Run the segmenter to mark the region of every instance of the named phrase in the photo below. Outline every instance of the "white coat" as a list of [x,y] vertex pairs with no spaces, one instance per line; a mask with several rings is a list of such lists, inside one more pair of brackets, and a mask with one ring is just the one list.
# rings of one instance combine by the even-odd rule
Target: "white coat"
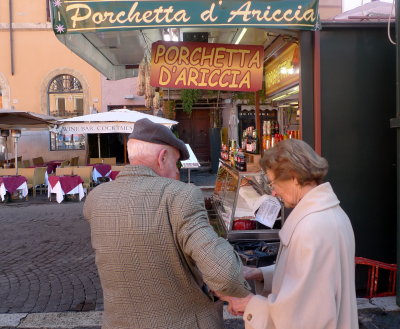
[[328,182],[314,188],[303,197],[288,217],[280,232],[281,246],[276,265],[262,268],[264,279],[264,297],[259,295],[252,297],[247,306],[243,317],[246,329],[358,329],[357,307],[355,291],[355,249],[354,234],[348,217],[339,205],[339,201]]

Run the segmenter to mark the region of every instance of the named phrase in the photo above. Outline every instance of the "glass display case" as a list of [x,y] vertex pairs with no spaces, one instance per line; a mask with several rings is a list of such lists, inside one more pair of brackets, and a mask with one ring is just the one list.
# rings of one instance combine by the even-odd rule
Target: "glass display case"
[[219,167],[214,191],[212,201],[223,236],[230,242],[247,241],[279,241],[278,233],[284,217],[284,208],[276,198],[272,196],[263,172],[242,172],[235,169],[221,159]]

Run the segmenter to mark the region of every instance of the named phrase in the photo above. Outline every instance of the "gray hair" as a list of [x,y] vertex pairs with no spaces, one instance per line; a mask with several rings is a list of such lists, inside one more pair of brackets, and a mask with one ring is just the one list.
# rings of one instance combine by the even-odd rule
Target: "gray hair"
[[128,142],[127,147],[128,153],[128,157],[131,163],[133,160],[142,159],[150,159],[155,160],[157,157],[159,152],[163,146],[164,145],[160,145],[139,140],[135,139],[129,139]]
[[280,142],[265,152],[260,162],[260,164],[264,171],[271,170],[274,174],[276,180],[282,180],[294,178],[297,178],[300,185],[305,185],[314,181],[317,185],[321,184],[328,171],[328,163],[326,159],[318,155],[308,144],[303,141],[295,139],[289,139]]

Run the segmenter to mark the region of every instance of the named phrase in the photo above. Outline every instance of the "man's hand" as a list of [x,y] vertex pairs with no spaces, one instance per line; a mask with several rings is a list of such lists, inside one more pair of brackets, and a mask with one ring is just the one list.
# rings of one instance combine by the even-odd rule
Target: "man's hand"
[[264,281],[263,275],[261,269],[257,268],[247,267],[248,266],[243,266],[243,274],[245,279],[248,280]]
[[235,316],[242,315],[243,315],[247,305],[250,300],[254,295],[255,294],[250,293],[249,295],[243,298],[241,298],[226,296],[218,294],[218,297],[222,300],[228,302],[228,312]]

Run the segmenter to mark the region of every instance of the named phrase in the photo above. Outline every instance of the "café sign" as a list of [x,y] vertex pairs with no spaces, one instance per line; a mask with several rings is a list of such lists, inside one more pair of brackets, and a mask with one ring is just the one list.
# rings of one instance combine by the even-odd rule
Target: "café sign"
[[274,58],[267,62],[265,69],[265,77],[266,95],[269,96],[273,95],[280,91],[284,90],[294,85],[299,83],[300,60],[299,55],[299,46],[294,43],[287,47],[280,53]]
[[233,27],[287,28],[294,29],[315,30],[318,19],[318,0],[306,0],[254,1],[234,0],[172,1],[160,0],[156,1],[150,0],[135,1],[129,0],[97,0],[87,1],[65,0],[51,0],[53,30],[57,34],[91,32],[100,32],[116,30],[145,29],[151,28],[214,27],[226,28]]
[[264,51],[263,46],[251,46],[194,42],[170,42],[160,41],[152,44],[151,69],[150,84],[155,87],[186,89],[197,89],[241,91],[256,91],[262,89]]
[[134,123],[110,122],[112,123],[106,122],[97,122],[94,124],[82,123],[78,123],[73,122],[69,123],[63,123],[57,130],[58,133],[66,135],[75,134],[90,134],[101,133],[99,134],[108,133],[130,133],[133,131]]

